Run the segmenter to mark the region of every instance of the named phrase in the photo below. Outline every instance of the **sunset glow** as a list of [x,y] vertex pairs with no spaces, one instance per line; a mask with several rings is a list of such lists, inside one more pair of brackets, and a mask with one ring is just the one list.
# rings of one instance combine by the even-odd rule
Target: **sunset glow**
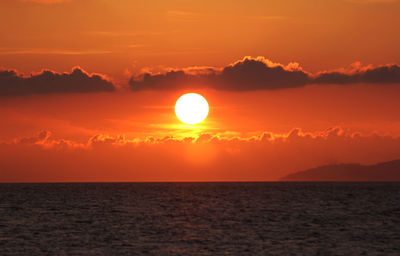
[[395,32],[400,22],[400,1],[337,0],[273,1],[173,1],[27,0],[0,0],[0,25],[4,35],[0,41],[0,181],[200,181],[237,180],[276,181],[293,172],[333,163],[356,163],[368,165],[400,158],[400,50],[400,37]]
[[351,255],[400,255],[400,88],[400,0],[116,0],[0,0],[0,215],[0,256],[15,255]]

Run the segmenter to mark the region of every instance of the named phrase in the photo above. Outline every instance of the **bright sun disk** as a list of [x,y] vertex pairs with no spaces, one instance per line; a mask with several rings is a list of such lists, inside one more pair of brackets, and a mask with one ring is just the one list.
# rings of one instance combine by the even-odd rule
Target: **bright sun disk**
[[204,97],[199,94],[195,93],[188,93],[181,96],[177,101],[175,105],[175,112],[179,120],[187,124],[197,124],[203,121],[207,116],[209,111],[209,107],[208,103]]

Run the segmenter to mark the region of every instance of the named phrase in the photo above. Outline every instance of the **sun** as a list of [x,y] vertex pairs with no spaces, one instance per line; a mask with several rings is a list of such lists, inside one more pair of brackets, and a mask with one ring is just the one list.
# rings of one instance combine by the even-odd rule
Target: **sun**
[[190,125],[197,124],[203,121],[207,117],[209,110],[209,106],[207,101],[204,97],[199,94],[195,93],[188,93],[181,96],[177,101],[175,105],[175,113],[179,120],[185,123]]

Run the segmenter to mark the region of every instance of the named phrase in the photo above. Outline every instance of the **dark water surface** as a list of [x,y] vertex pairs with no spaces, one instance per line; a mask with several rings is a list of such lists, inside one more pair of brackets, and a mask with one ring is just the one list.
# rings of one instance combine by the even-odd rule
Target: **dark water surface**
[[105,183],[67,184],[0,184],[0,255],[400,255],[400,183]]

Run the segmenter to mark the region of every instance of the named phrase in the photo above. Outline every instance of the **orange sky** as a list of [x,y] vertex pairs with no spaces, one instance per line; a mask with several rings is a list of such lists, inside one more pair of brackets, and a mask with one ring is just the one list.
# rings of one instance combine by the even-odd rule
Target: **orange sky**
[[[37,1],[3,0],[0,3],[0,25],[2,37],[0,41],[0,64],[6,68],[15,68],[23,72],[39,71],[43,68],[48,68],[58,71],[69,71],[74,65],[79,65],[89,71],[122,76],[129,72],[137,73],[144,68],[200,66],[223,66],[244,56],[264,56],[280,63],[299,62],[305,69],[313,72],[346,66],[355,61],[375,65],[398,62],[400,55],[398,48],[400,37],[398,31],[400,2],[395,0],[350,0],[260,1],[256,0],[244,1],[191,1],[179,0],[165,1],[161,0],[139,1],[124,0],[114,1],[101,0]],[[39,2],[59,2],[51,4],[39,4]]]
[[[393,0],[261,1],[143,1],[71,0],[67,1],[37,0],[2,0],[0,4],[0,25],[2,37],[0,41],[0,182],[69,181],[277,180],[289,173],[329,163],[354,162],[368,164],[400,158],[400,54],[399,50],[400,1]],[[174,105],[179,96],[187,92],[199,92],[210,103],[210,114],[203,123],[193,126],[183,125],[174,115]],[[146,81],[144,73],[149,73]]]

